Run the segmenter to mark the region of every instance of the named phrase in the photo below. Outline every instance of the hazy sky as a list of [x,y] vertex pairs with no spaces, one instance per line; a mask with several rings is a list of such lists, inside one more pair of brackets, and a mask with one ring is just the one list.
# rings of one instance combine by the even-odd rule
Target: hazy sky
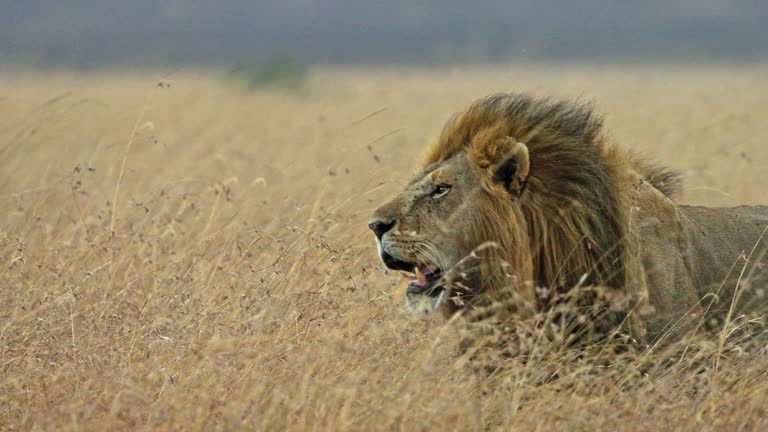
[[0,0],[0,61],[31,64],[87,66],[117,64],[217,64],[224,65],[279,56],[317,63],[511,61],[530,58],[559,59],[601,58],[626,60],[636,58],[696,60],[765,60],[768,55],[768,0],[542,0],[529,2],[448,0],[437,1],[401,0],[376,1],[350,0],[225,1],[179,0]]

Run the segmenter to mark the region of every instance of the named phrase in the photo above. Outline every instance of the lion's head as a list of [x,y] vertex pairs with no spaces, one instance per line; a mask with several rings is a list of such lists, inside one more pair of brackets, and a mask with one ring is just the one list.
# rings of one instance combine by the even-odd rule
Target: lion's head
[[[369,225],[377,237],[379,255],[387,267],[414,274],[407,288],[407,299],[412,309],[426,307],[429,312],[445,302],[457,286],[448,286],[444,283],[451,270],[458,271],[457,264],[470,257],[473,250],[485,242],[494,242],[501,251],[515,251],[516,270],[528,269],[519,276],[527,279],[531,277],[527,246],[528,235],[524,225],[517,222],[522,218],[518,202],[527,185],[528,161],[528,146],[505,135],[496,138],[496,151],[504,154],[497,158],[502,163],[492,163],[490,158],[480,161],[461,152],[428,163],[397,197],[376,211]],[[462,285],[477,291],[498,284],[500,280],[491,281],[489,277],[500,278],[501,274],[489,275],[490,266],[477,266],[477,262],[469,262],[461,271],[463,278]]]
[[[424,165],[399,195],[376,210],[368,225],[376,236],[379,254],[386,267],[412,274],[406,293],[409,306],[429,311],[441,308],[451,311],[491,291],[514,284],[518,293],[531,303],[541,302],[534,292],[533,286],[545,286],[555,290],[582,282],[620,287],[625,279],[623,234],[625,230],[618,194],[618,164],[626,158],[615,157],[616,150],[605,145],[601,136],[601,121],[584,105],[533,99],[525,95],[503,94],[481,99],[447,122],[439,139],[428,148]],[[493,249],[496,260],[492,263],[477,256],[477,248]],[[655,166],[639,167],[656,177],[660,186],[668,179],[664,172],[654,173]]]

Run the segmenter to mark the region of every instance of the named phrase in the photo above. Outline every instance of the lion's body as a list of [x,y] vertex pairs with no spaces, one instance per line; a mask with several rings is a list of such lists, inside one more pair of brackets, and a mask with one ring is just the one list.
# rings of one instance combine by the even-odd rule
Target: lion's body
[[[521,95],[499,95],[480,100],[447,123],[439,139],[428,148],[424,168],[397,198],[376,211],[375,218],[391,222],[392,231],[379,237],[385,250],[402,261],[413,262],[440,256],[445,280],[466,272],[459,265],[479,244],[494,242],[508,266],[503,273],[484,266],[457,306],[448,301],[443,309],[451,313],[480,299],[491,299],[511,283],[504,275],[511,274],[521,297],[542,306],[532,287],[539,286],[562,292],[584,283],[621,291],[631,300],[625,316],[635,339],[650,341],[666,333],[678,333],[701,319],[713,299],[718,301],[709,309],[719,318],[729,311],[735,292],[740,292],[734,313],[761,312],[768,301],[759,300],[767,271],[762,270],[768,238],[761,237],[768,224],[768,207],[711,208],[679,206],[672,199],[679,189],[678,175],[604,142],[601,120],[587,107],[564,102],[554,103]],[[454,188],[445,198],[430,198],[423,192],[439,182]],[[429,257],[406,245],[414,244],[429,245]]]
[[[625,262],[634,262],[635,269],[630,273],[627,286],[637,300],[634,314],[629,317],[635,337],[650,341],[665,335],[678,335],[698,327],[717,328],[727,316],[733,304],[731,319],[744,314],[755,317],[768,311],[768,299],[761,299],[763,288],[768,288],[768,269],[762,270],[768,263],[765,254],[768,249],[768,236],[763,236],[768,224],[768,206],[745,206],[730,208],[715,208],[679,205],[645,180],[641,173],[633,174],[629,169],[630,183],[623,186],[623,200],[630,210],[626,226],[629,249],[637,258],[625,258]],[[734,303],[734,296],[738,291],[738,297]]]
[[[763,299],[763,289],[768,288],[766,250],[767,240],[762,237],[768,222],[768,207],[705,208],[670,204],[661,212],[641,211],[632,219],[636,224],[642,262],[642,276],[651,309],[646,313],[640,315],[647,339],[654,339],[669,331],[674,334],[689,330],[690,326],[702,322],[705,327],[716,328],[722,324],[733,304],[732,319],[745,313],[751,319],[768,311],[768,299]],[[734,297],[738,292],[735,304]]]

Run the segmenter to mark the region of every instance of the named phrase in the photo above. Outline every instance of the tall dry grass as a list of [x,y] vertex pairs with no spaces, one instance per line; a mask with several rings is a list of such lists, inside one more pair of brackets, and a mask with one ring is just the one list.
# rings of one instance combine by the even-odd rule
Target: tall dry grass
[[404,313],[401,277],[382,270],[365,224],[372,209],[401,187],[418,164],[420,150],[449,114],[490,91],[513,90],[594,100],[605,114],[610,137],[683,171],[688,179],[684,202],[713,205],[768,202],[768,122],[768,83],[765,67],[539,67],[506,68],[317,70],[299,93],[265,89],[248,91],[208,74],[5,74],[0,80],[0,429],[7,430],[617,430],[764,430],[768,425],[768,360],[756,350],[732,342],[720,351],[716,334],[680,344],[616,352],[597,346],[578,351],[540,340],[524,360],[481,349],[472,360],[458,349],[468,330],[461,322],[420,321]]

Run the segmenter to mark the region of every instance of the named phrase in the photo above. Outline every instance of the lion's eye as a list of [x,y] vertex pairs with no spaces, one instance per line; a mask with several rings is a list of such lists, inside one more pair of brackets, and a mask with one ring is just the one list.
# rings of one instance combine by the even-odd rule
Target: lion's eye
[[429,195],[433,198],[439,198],[445,195],[450,191],[451,187],[448,185],[440,184],[442,185],[437,185]]

